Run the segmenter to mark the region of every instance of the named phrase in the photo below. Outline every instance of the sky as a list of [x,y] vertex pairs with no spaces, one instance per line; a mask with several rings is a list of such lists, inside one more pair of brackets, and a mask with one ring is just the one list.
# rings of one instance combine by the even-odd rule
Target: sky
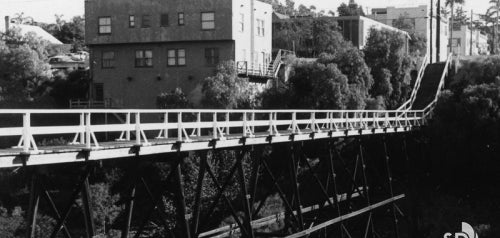
[[[10,15],[12,18],[15,14],[23,12],[25,16],[29,16],[33,17],[35,21],[42,22],[51,23],[55,22],[54,14],[63,14],[63,19],[67,20],[74,16],[84,14],[84,0],[0,0],[0,14],[2,21],[4,16]],[[356,0],[356,2],[364,7],[365,11],[367,7],[372,8],[390,6],[400,7],[407,6],[417,6],[423,4],[429,4],[431,0]],[[320,10],[323,9],[327,12],[330,10],[335,10],[343,2],[348,2],[348,0],[295,0],[297,5],[302,4],[307,6],[314,5]],[[476,13],[484,13],[489,5],[489,0],[465,0],[465,9],[470,10],[472,7]]]

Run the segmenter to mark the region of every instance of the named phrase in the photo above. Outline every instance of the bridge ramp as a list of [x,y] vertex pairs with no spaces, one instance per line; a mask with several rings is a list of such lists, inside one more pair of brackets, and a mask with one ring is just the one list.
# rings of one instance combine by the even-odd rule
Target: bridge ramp
[[446,62],[441,62],[439,63],[429,64],[425,70],[423,78],[415,100],[412,106],[412,110],[422,110],[430,104],[435,98],[440,82],[442,76],[446,66]]

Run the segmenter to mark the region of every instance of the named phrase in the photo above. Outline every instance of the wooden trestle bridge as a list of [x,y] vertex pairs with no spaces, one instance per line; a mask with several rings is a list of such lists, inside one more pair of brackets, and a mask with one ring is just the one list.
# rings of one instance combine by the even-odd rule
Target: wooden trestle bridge
[[[81,199],[87,237],[95,236],[89,186],[89,174],[96,161],[120,159],[138,163],[149,155],[164,155],[171,168],[165,181],[170,181],[167,186],[152,188],[142,179],[136,168],[132,168],[129,175],[135,178],[127,194],[122,237],[141,237],[153,213],[158,212],[160,217],[165,217],[164,193],[168,192],[175,194],[176,220],[174,229],[163,223],[172,237],[228,237],[232,236],[251,237],[378,237],[381,228],[392,231],[390,237],[410,237],[411,219],[403,210],[409,187],[402,184],[406,171],[393,171],[394,165],[408,162],[407,139],[430,118],[446,77],[451,60],[450,56],[447,62],[429,65],[425,62],[419,73],[411,98],[398,110],[165,110],[0,110],[0,117],[16,122],[18,126],[0,128],[0,139],[14,138],[17,143],[0,150],[0,168],[23,168],[30,173],[30,198],[27,219],[28,227],[26,237],[34,237],[40,200],[46,201],[53,216],[57,221],[50,237],[73,237],[67,220],[77,199]],[[37,172],[39,167],[49,168],[60,163],[74,163],[85,168],[83,174],[74,174],[79,178],[66,204],[56,205],[44,184],[43,175]],[[181,167],[187,152],[200,151],[198,177],[192,209],[186,203]],[[235,150],[237,157],[223,182],[215,175],[204,151],[217,151]],[[234,219],[234,224],[216,228],[210,223],[211,215],[220,202],[225,202]],[[268,197],[275,194],[280,197],[285,211],[256,219]],[[151,199],[150,207],[140,208],[148,211],[147,216],[134,221],[134,201],[139,195]],[[54,135],[70,135],[73,139],[68,145],[42,146],[40,140]],[[211,199],[210,206],[202,205],[204,181],[209,179],[217,190],[217,195]],[[229,200],[225,192],[234,178],[239,184],[240,201]],[[275,147],[287,148],[285,155],[280,155],[284,163],[276,166],[289,172],[277,172],[273,164],[276,159]],[[364,142],[368,137],[380,142],[381,153],[371,154]],[[342,140],[352,140],[357,152],[345,154],[337,145]],[[111,114],[123,118],[122,122],[103,124],[96,119],[105,114]],[[403,153],[391,153],[386,143],[389,139],[398,142]],[[309,182],[301,182],[298,173],[299,164],[308,169]],[[251,173],[245,172],[241,162],[246,159],[253,160]],[[274,231],[268,231],[262,228],[281,222],[285,227]],[[317,166],[313,169],[311,152],[322,155]],[[364,219],[365,227],[354,227],[350,222],[354,219]],[[59,123],[42,119],[59,117],[75,119]],[[383,227],[375,227],[375,217],[383,217]],[[261,191],[263,178],[274,186]],[[144,186],[144,194],[136,193],[138,185]],[[315,195],[304,200],[304,191]],[[304,145],[313,145],[313,151]],[[325,171],[321,177],[317,170]],[[260,148],[263,153],[254,153]]]

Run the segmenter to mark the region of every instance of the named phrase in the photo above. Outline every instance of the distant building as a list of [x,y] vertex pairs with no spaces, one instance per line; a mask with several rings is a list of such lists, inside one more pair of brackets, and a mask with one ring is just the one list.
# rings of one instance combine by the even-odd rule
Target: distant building
[[[427,44],[427,54],[433,53],[434,61],[436,60],[436,54],[437,50],[436,46],[437,32],[436,33],[437,25],[436,11],[434,11],[432,17],[431,17],[429,5],[421,5],[416,7],[395,8],[397,7],[377,8],[372,9],[372,14],[367,16],[372,19],[394,27],[394,22],[401,17],[405,17],[405,21],[414,26],[415,32],[425,37]],[[441,16],[440,37],[440,57],[439,61],[442,61],[446,60],[448,49],[448,38],[449,32],[448,23],[445,16]],[[432,18],[432,30],[431,27],[431,20]]]
[[453,37],[451,40],[452,50],[455,55],[462,55],[466,56],[471,55],[485,55],[489,54],[488,44],[487,40],[488,40],[487,36],[483,34],[478,30],[470,30],[469,26],[463,25],[455,25],[453,28]]
[[[405,36],[407,40],[410,38],[409,34],[405,31],[396,28],[391,26],[371,19],[366,17],[360,16],[344,16],[340,17],[331,17],[336,20],[339,26],[342,30],[343,37],[348,40],[352,42],[354,46],[356,46],[360,49],[364,48],[367,42],[368,36],[369,38],[370,29],[374,28],[375,29],[381,30],[383,29],[398,32]],[[408,40],[405,48],[408,50]]]
[[272,48],[272,6],[256,0],[152,0],[148,1],[138,0],[85,0],[86,42],[90,49],[90,59],[93,76],[93,100],[106,99],[127,108],[154,108],[156,97],[159,93],[170,91],[180,86],[192,102],[198,103],[201,95],[201,83],[204,78],[213,75],[217,64],[223,61],[246,61],[250,65],[267,65],[271,60]]
[[24,35],[30,33],[30,32],[35,34],[39,37],[48,42],[52,45],[62,45],[64,44],[52,35],[43,29],[41,27],[32,25],[20,24],[12,22],[8,16],[7,15],[4,19],[4,24],[0,24],[0,32],[4,33],[7,31],[5,30],[15,29],[19,30],[20,34]]
[[[409,35],[407,32],[403,31],[391,26],[371,19],[366,17],[360,16],[352,16],[330,17],[321,17],[317,18],[307,17],[290,17],[283,15],[274,13],[273,32],[277,32],[281,28],[284,23],[291,22],[296,22],[305,21],[313,19],[325,19],[331,21],[337,22],[338,25],[345,40],[351,41],[353,45],[360,49],[364,48],[364,47],[369,36],[370,29],[384,29],[400,33],[404,35],[409,39]],[[311,43],[305,42],[296,42],[295,44],[302,45],[306,45]],[[297,52],[299,57],[301,52]]]

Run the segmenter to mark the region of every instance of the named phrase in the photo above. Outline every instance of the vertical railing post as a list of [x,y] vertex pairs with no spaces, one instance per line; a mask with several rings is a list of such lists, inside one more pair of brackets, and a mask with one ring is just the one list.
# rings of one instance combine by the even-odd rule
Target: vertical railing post
[[252,112],[251,120],[252,122],[252,134],[255,134],[255,112]]
[[85,137],[86,147],[87,149],[91,149],[91,137],[92,139],[91,130],[91,114],[92,113],[89,112],[85,113],[85,125],[86,123],[85,132]]
[[130,133],[131,135],[130,130],[131,116],[130,112],[126,114],[126,123],[127,127],[126,134],[126,140],[129,141],[130,141]]
[[294,112],[292,114],[292,134],[298,133],[297,132],[297,123],[296,114],[298,113]]
[[217,139],[218,138],[217,133],[218,133],[217,130],[217,112],[214,112],[213,115],[213,139]]
[[183,137],[182,139],[183,133],[182,116],[182,112],[178,112],[178,116],[177,120],[178,126],[178,142],[179,142],[183,141]]
[[168,112],[165,112],[164,115],[164,138],[167,139],[168,139]]
[[269,114],[269,135],[273,135],[273,114],[271,111]]
[[226,134],[229,135],[230,133],[230,128],[229,124],[230,120],[229,116],[230,118],[230,113],[228,112],[226,112]]
[[243,114],[243,131],[242,133],[243,137],[247,137],[248,136],[247,133],[247,129],[248,125],[247,120],[247,114],[245,111]]
[[201,137],[201,112],[198,112],[197,115],[197,124],[198,122],[197,129],[197,136],[200,137]]
[[311,124],[311,128],[312,132],[316,132],[316,123],[315,116],[315,112],[311,112],[310,114]]
[[27,153],[29,152],[32,134],[31,133],[31,114],[29,113],[24,113],[23,116],[23,151]]
[[[85,125],[85,115],[86,114],[82,113],[79,115],[80,119],[80,126],[82,129]],[[80,139],[80,143],[81,145],[85,144],[85,132],[83,131],[82,130],[79,134]]]
[[140,118],[140,114],[141,113],[137,112],[135,114],[135,127],[136,135],[135,134],[136,141],[136,145],[140,145],[141,143],[141,131],[140,122],[141,124]]

